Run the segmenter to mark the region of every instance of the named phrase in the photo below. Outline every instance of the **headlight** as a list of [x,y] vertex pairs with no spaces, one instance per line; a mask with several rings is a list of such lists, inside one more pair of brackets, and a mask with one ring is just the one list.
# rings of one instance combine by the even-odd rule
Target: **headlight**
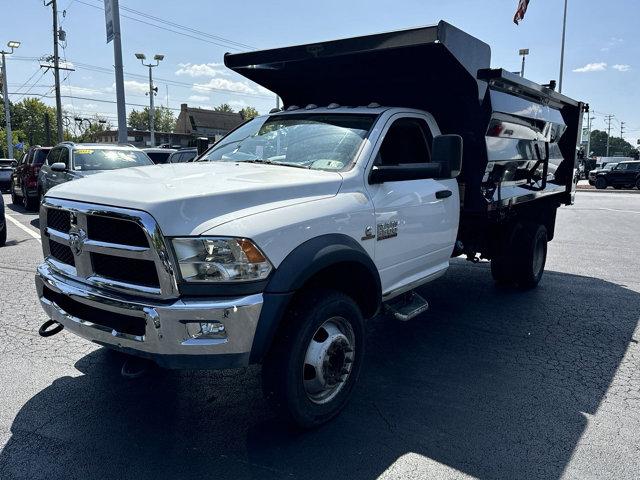
[[236,282],[266,279],[272,270],[272,265],[251,240],[240,238],[206,237],[196,238],[177,238],[172,240],[182,278],[187,282]]

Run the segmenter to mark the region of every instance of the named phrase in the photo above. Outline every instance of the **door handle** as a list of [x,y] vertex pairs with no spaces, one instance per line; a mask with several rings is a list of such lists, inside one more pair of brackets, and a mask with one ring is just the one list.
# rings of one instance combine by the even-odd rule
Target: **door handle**
[[453,194],[451,190],[442,190],[436,192],[435,195],[437,199],[444,199],[449,197]]

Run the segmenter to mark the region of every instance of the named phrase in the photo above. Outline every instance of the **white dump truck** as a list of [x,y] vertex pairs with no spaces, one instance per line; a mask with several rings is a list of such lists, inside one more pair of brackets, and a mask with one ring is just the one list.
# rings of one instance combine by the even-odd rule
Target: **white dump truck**
[[427,309],[428,303],[414,289],[445,274],[452,256],[490,259],[495,282],[520,288],[534,288],[543,276],[548,241],[553,239],[557,209],[574,201],[576,155],[583,105],[554,91],[553,85],[541,86],[506,71],[490,68],[490,46],[444,22],[434,26],[320,43],[225,56],[225,66],[281,96],[285,107],[242,124],[191,163],[132,168],[97,175],[50,189],[39,210],[45,262],[37,269],[36,284],[41,304],[51,320],[40,329],[47,336],[64,328],[95,343],[171,368],[230,368],[262,363],[264,393],[277,410],[304,428],[319,425],[336,415],[346,404],[360,373],[364,354],[366,321],[384,309],[399,320],[409,320]]

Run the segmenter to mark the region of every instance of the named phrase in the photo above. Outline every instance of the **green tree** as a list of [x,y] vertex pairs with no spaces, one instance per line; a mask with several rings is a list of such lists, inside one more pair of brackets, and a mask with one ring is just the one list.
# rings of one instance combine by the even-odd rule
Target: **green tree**
[[[49,116],[49,133],[52,143],[55,143],[56,137],[56,109],[43,103],[40,99],[34,98],[25,98],[19,102],[10,105],[12,129],[14,131],[23,131],[24,137],[19,140],[25,141],[30,145],[38,144],[43,145],[47,145],[47,133],[46,129],[45,116]],[[4,109],[0,109],[0,125],[4,126],[5,122],[4,115]],[[14,143],[19,143],[14,133]]]
[[239,112],[243,119],[244,121],[249,120],[259,116],[259,113],[254,107],[248,106],[244,108]]
[[228,104],[226,103],[224,103],[212,109],[217,112],[235,113],[235,112],[232,107]]
[[[173,113],[173,111],[163,106],[155,107],[155,118],[154,127],[155,131],[164,132],[174,132],[176,119]],[[129,127],[136,130],[149,131],[149,107],[145,107],[140,112],[134,109],[129,113],[128,122]]]
[[[612,136],[609,140],[609,156],[632,156],[637,151],[635,147],[628,142],[621,138]],[[593,130],[591,133],[591,151],[594,156],[607,156],[607,140],[608,136],[606,132],[598,130]]]

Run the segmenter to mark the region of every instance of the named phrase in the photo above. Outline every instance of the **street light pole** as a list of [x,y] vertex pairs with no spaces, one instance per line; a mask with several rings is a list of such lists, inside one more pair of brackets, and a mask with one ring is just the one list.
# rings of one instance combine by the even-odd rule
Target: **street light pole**
[[562,33],[561,56],[560,64],[559,83],[559,93],[562,93],[563,81],[564,60],[565,50],[566,29],[567,17],[567,12],[568,0],[564,0],[564,5],[563,29]]
[[13,144],[10,113],[10,107],[8,91],[8,87],[6,63],[6,55],[13,53],[14,49],[20,47],[20,42],[14,41],[10,41],[6,44],[11,50],[10,52],[2,50],[0,52],[2,56],[2,68],[3,94],[5,113],[6,136],[8,153],[8,158],[13,160]]
[[147,57],[143,54],[136,52],[135,57],[141,61],[141,63],[149,69],[149,94],[150,100],[149,117],[150,139],[151,146],[155,147],[155,118],[154,95],[157,89],[153,84],[152,73],[152,68],[157,67],[160,61],[164,60],[164,55],[157,54],[154,56],[155,64],[151,63],[145,64],[144,61]]
[[525,60],[526,56],[530,53],[529,49],[520,49],[518,54],[522,56],[521,76],[523,78],[524,78],[525,66]]

